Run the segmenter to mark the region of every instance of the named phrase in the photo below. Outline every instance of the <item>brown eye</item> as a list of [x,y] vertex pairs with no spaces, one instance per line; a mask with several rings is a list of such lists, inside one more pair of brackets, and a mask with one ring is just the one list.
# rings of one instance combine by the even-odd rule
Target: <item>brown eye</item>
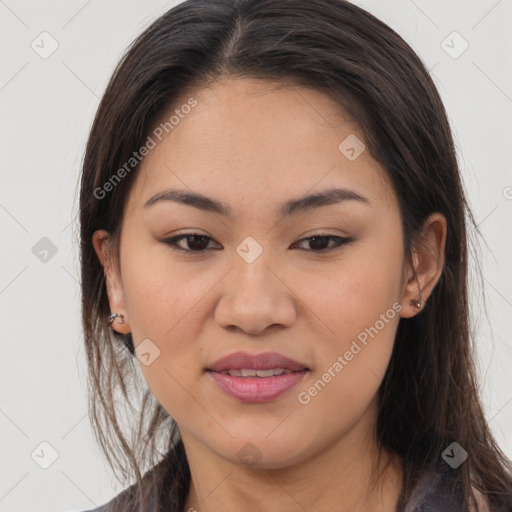
[[[338,248],[353,241],[352,238],[341,237],[332,235],[316,235],[312,237],[305,238],[298,242],[299,245],[302,242],[306,242],[310,249],[309,252],[329,252]],[[334,243],[329,244],[329,240],[334,240]]]
[[[188,252],[204,252],[206,249],[209,241],[213,240],[212,238],[205,235],[194,233],[187,233],[168,239],[164,240],[163,242],[168,245],[174,250]],[[185,241],[186,247],[177,244],[182,241]]]
[[[214,240],[210,237],[196,233],[187,233],[168,239],[164,239],[163,243],[170,246],[174,250],[189,253],[201,253],[207,251],[209,242]],[[294,247],[305,242],[310,247],[305,249],[300,249],[307,252],[326,253],[337,249],[353,241],[353,238],[342,237],[331,235],[316,234],[315,236],[302,239],[291,247]],[[179,242],[183,242],[182,246]],[[334,242],[329,243],[330,240]]]

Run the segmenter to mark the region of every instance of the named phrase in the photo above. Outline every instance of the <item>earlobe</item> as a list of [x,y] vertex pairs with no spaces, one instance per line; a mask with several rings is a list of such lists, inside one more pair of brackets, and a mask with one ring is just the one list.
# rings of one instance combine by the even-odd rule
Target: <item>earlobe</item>
[[103,268],[108,299],[112,314],[105,320],[111,325],[113,329],[122,334],[130,333],[130,327],[127,316],[122,285],[120,277],[112,260],[111,247],[111,241],[109,233],[104,230],[99,230],[93,233],[92,242],[97,256]]
[[424,297],[424,292],[422,292],[422,287],[416,271],[417,265],[415,264],[407,277],[406,285],[403,293],[402,304],[403,306],[400,315],[401,318],[410,318],[421,312],[425,304]]
[[414,273],[415,280],[418,288],[418,292],[419,298],[417,299],[410,299],[409,304],[416,308],[418,310],[420,310],[423,305],[422,295],[421,290],[421,286],[420,286],[416,271]]
[[447,231],[446,219],[440,212],[435,212],[426,219],[421,233],[413,251],[413,267],[409,268],[403,293],[403,301],[404,306],[401,312],[401,318],[409,318],[416,315],[423,309],[428,298],[437,284],[442,274],[445,260],[445,246]]

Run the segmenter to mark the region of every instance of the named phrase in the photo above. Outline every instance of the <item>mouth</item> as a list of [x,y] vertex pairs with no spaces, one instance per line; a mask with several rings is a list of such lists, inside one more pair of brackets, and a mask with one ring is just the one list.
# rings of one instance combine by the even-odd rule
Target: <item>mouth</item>
[[278,353],[269,352],[261,354],[252,354],[245,352],[238,352],[229,355],[217,361],[205,370],[219,390],[243,403],[260,403],[274,400],[298,385],[311,370],[305,365]]
[[[258,354],[254,354],[249,352],[234,352],[219,359],[205,369],[208,371],[220,372],[231,371],[266,371],[271,370],[277,372],[283,371],[286,372],[309,370],[306,365],[277,352],[266,352]],[[262,373],[261,377],[268,377]],[[247,374],[246,376],[255,376]]]
[[277,368],[262,370],[251,369],[233,369],[217,372],[225,375],[229,375],[233,377],[251,378],[255,377],[262,378],[274,377],[280,375],[294,373],[294,371],[289,369]]

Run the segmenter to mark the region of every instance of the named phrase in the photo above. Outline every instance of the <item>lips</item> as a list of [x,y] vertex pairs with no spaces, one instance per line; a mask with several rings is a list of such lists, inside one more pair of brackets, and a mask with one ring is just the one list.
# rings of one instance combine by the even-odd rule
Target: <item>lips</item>
[[276,352],[268,352],[260,354],[251,354],[247,352],[237,352],[220,359],[206,369],[207,372],[219,389],[228,395],[246,404],[268,402],[276,399],[281,395],[289,391],[301,382],[308,373],[310,369],[303,364]]
[[259,354],[252,354],[248,352],[235,352],[224,357],[218,360],[208,367],[206,371],[219,372],[219,373],[234,370],[260,370],[262,371],[283,369],[286,373],[298,371],[309,370],[307,366],[301,363],[287,357],[282,354],[274,352],[267,352]]

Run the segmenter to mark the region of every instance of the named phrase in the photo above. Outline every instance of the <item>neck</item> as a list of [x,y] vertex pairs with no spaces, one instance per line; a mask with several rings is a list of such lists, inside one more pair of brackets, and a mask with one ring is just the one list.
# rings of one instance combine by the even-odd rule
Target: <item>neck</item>
[[340,512],[355,512],[371,510],[375,512],[395,512],[402,486],[402,474],[398,458],[386,452],[381,452],[381,458],[372,428],[366,428],[374,426],[373,415],[368,411],[369,415],[324,450],[298,464],[289,467],[268,469],[250,468],[226,460],[216,455],[192,438],[182,435],[185,445],[191,473],[191,483],[184,512],[214,512],[220,510],[227,512],[238,511],[243,503],[243,508],[257,512],[287,512],[329,510]]

